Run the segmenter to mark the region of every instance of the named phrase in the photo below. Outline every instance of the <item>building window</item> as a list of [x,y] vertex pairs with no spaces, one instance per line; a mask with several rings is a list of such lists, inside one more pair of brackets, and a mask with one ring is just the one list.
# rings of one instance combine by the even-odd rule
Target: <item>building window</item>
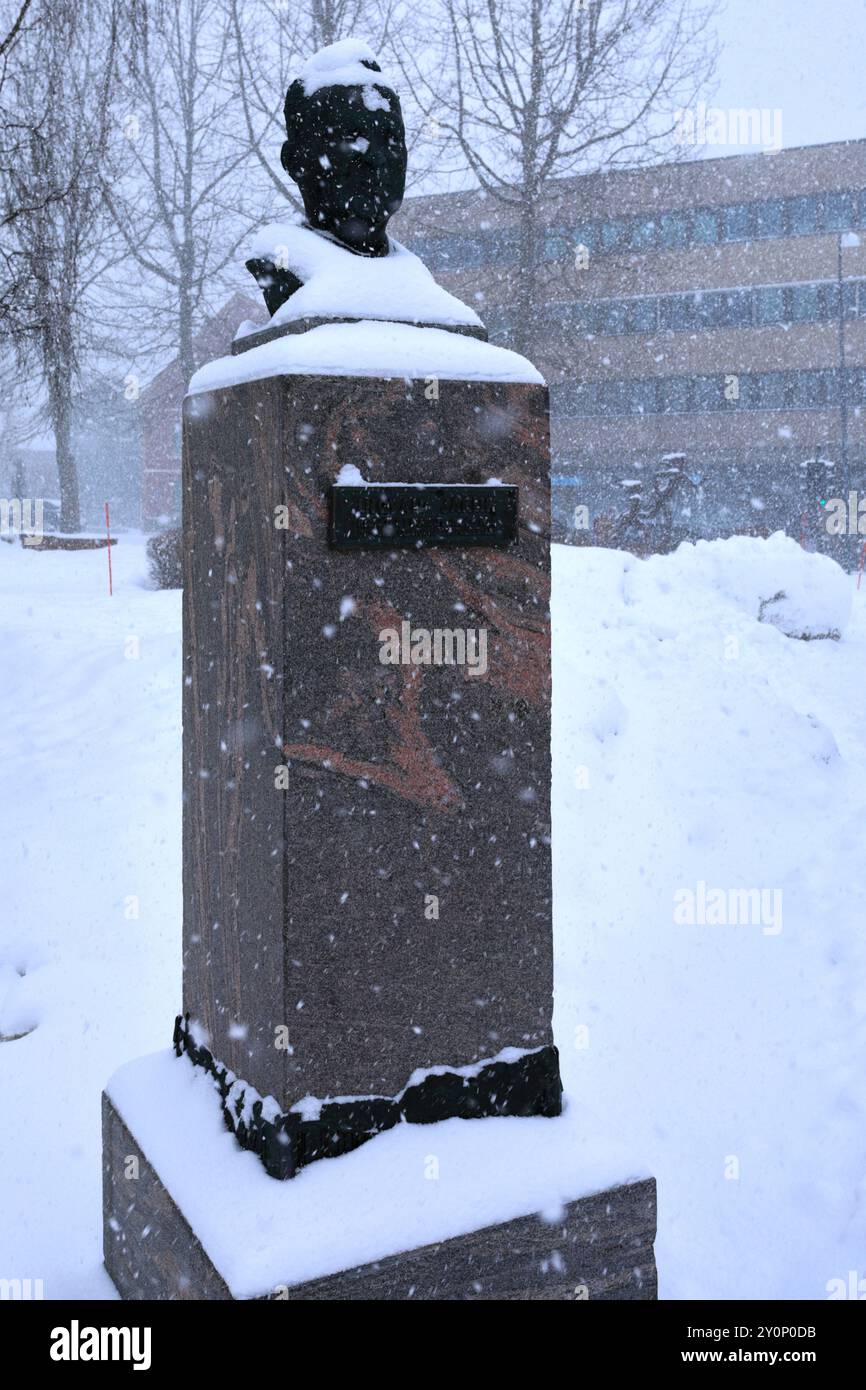
[[803,371],[790,373],[791,393],[791,402],[794,407],[807,409],[836,404],[836,389],[835,372],[831,370],[824,371]]
[[783,288],[778,286],[765,286],[758,289],[756,293],[757,303],[757,320],[759,324],[767,324],[785,322],[787,318],[785,302],[785,292]]
[[497,307],[485,316],[488,331],[492,339],[507,342],[511,341],[516,325],[516,312],[506,307]]
[[488,234],[489,239],[495,255],[504,262],[511,263],[518,261],[520,237],[518,230],[511,228],[506,228]]
[[701,327],[708,328],[715,328],[723,325],[725,321],[724,316],[724,304],[725,296],[719,292],[705,292],[697,298],[696,305],[697,320]]
[[659,222],[660,242],[662,247],[666,249],[677,249],[688,245],[688,218],[683,212],[667,212],[660,215]]
[[697,245],[714,244],[719,241],[719,221],[717,212],[712,209],[698,209],[695,213],[693,219],[693,243]]
[[827,230],[836,231],[843,231],[856,225],[857,219],[856,196],[848,192],[832,192],[824,195],[824,225]]
[[661,378],[658,384],[658,392],[659,410],[663,413],[687,413],[691,407],[691,382],[689,378],[681,377]]
[[630,384],[631,390],[631,414],[652,414],[657,412],[658,407],[656,397],[656,381],[652,378],[634,379]]
[[640,217],[634,217],[631,224],[631,247],[635,250],[651,249],[656,243],[656,223],[654,219],[648,219]]
[[847,372],[847,390],[849,401],[853,398],[859,414],[861,408],[859,402],[866,400],[866,369],[849,368]]
[[600,301],[598,307],[597,316],[598,332],[607,335],[617,335],[626,332],[626,302],[621,300]]
[[693,409],[697,412],[712,412],[720,410],[724,405],[723,382],[721,378],[714,376],[702,376],[694,379],[692,401]]
[[760,374],[757,379],[757,399],[755,404],[765,409],[783,409],[789,404],[789,394],[787,374],[780,372],[769,372]]
[[752,293],[747,289],[723,293],[723,320],[724,326],[735,327],[742,327],[751,326],[752,320]]
[[596,400],[598,400],[599,412],[603,416],[623,416],[628,413],[628,381],[599,381],[596,385]]
[[[660,377],[609,380],[604,382],[565,382],[554,386],[550,394],[560,417],[698,413],[744,410],[828,409],[838,404],[838,374],[834,369],[782,372],[744,373],[739,378],[739,396],[734,399],[725,398],[725,377],[719,375]],[[866,393],[866,369],[851,368],[848,374],[849,401]]]
[[563,383],[555,388],[553,393],[559,410],[564,417],[572,416],[576,417],[589,415],[594,413],[597,400],[597,384],[593,382],[579,382],[573,381]]
[[589,223],[573,229],[571,236],[574,246],[583,245],[591,252],[596,249],[597,243],[597,229],[594,223]]
[[611,251],[624,247],[626,243],[627,227],[625,219],[621,218],[616,218],[604,222],[602,229],[602,244],[605,250]]
[[[839,310],[839,291],[836,285],[822,287],[822,294],[824,302],[824,309],[823,316],[830,318],[838,318]],[[857,285],[850,282],[843,282],[842,289],[842,298],[843,310],[845,317],[855,317],[857,312]]]
[[791,230],[795,234],[810,234],[818,231],[818,203],[816,198],[811,196],[800,196],[788,200]]
[[588,333],[593,331],[593,307],[590,301],[577,301],[567,306],[562,306],[565,311],[567,307],[567,326],[570,331],[580,333]]
[[583,305],[587,331],[596,334],[602,331],[601,325],[603,321],[602,302],[595,300],[589,300]]
[[755,233],[759,238],[782,237],[785,233],[785,205],[783,200],[779,199],[761,201],[755,204]]
[[424,245],[423,258],[425,262],[431,270],[446,270],[459,267],[462,263],[458,256],[454,256],[452,261],[452,255],[455,249],[455,238],[438,237],[429,241]]
[[814,321],[821,317],[820,312],[819,286],[811,284],[793,285],[791,292],[791,309],[793,322],[805,322]]
[[680,295],[663,297],[659,301],[659,321],[662,329],[682,331],[691,329],[697,322],[695,301],[693,297]]
[[628,331],[636,333],[648,333],[656,331],[658,320],[658,301],[652,298],[631,300],[628,321]]
[[736,204],[725,207],[723,211],[724,235],[726,241],[746,240],[753,235],[754,226],[753,209],[751,204]]
[[544,235],[544,259],[557,261],[565,259],[568,254],[569,247],[565,236],[561,230],[556,228],[547,228]]
[[489,263],[489,253],[488,238],[482,234],[475,236],[466,236],[461,239],[464,245],[462,263],[469,268],[478,269]]

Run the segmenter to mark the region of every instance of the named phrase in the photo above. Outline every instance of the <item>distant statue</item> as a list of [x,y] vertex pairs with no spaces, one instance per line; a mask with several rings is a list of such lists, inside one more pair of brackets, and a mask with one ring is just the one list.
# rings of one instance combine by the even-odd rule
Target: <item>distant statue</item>
[[[374,80],[382,70],[371,49],[362,40],[348,39],[324,48],[311,58],[288,90],[284,108],[287,137],[281,149],[282,166],[299,188],[306,213],[306,227],[360,257],[386,257],[392,248],[385,230],[391,217],[401,206],[404,194],[407,158],[403,119],[398,95],[383,80]],[[245,262],[262,290],[271,316],[304,282],[293,267],[261,254]]]

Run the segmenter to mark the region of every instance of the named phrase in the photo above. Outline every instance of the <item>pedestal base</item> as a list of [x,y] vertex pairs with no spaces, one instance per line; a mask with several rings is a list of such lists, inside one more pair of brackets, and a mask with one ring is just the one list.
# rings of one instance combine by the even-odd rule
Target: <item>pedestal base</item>
[[[402,1125],[357,1152],[313,1165],[289,1184],[269,1179],[253,1155],[241,1152],[221,1122],[218,1096],[208,1078],[167,1052],[133,1062],[114,1077],[103,1100],[104,1188],[104,1250],[106,1267],[124,1300],[336,1299],[387,1300],[652,1300],[658,1295],[653,1247],[656,1225],[655,1182],[629,1172],[618,1149],[580,1141],[576,1118],[453,1120],[426,1126]],[[563,1190],[587,1194],[563,1200]]]

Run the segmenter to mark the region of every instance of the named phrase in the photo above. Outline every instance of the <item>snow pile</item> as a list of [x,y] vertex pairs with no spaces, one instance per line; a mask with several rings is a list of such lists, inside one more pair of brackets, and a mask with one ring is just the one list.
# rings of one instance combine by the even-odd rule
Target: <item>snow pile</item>
[[660,563],[659,558],[649,561],[649,574],[664,576],[663,584],[674,583],[687,593],[694,583],[712,585],[749,615],[771,624],[790,637],[810,639],[839,636],[850,618],[853,590],[843,570],[828,557],[804,551],[793,539],[779,531],[767,540],[736,536],[724,542],[699,541],[696,545],[683,544],[673,556]]
[[[862,1266],[866,1237],[866,1075],[860,1062],[866,1043],[866,882],[861,870],[866,822],[865,605],[861,595],[849,617],[854,583],[833,566],[778,537],[704,543],[645,561],[601,549],[554,549],[554,863],[557,1037],[567,1095],[604,1116],[604,1127],[628,1136],[659,1178],[658,1259],[662,1297],[826,1299],[828,1282]],[[759,617],[761,601],[784,588],[804,626],[839,628],[839,642],[794,642]]]
[[271,223],[255,233],[245,248],[243,260],[264,259],[293,274],[303,282],[270,319],[269,327],[276,327],[299,320],[313,318],[342,318],[388,320],[418,324],[481,326],[481,321],[475,312],[437,284],[430,271],[417,256],[392,237],[388,237],[389,253],[379,257],[356,255],[332,237],[297,223]]
[[444,329],[416,327],[405,323],[364,321],[356,323],[327,324],[299,333],[288,334],[235,356],[222,357],[207,364],[194,373],[189,386],[189,394],[226,388],[239,383],[282,375],[306,374],[411,379],[467,380],[544,383],[540,373],[524,358],[514,352]]
[[[298,76],[308,97],[323,88],[340,85],[360,86],[366,89],[375,85],[394,89],[394,84],[384,72],[371,70],[365,63],[370,63],[379,68],[379,60],[371,47],[364,39],[348,38],[322,48],[304,63],[300,69]],[[380,96],[373,90],[373,98]]]

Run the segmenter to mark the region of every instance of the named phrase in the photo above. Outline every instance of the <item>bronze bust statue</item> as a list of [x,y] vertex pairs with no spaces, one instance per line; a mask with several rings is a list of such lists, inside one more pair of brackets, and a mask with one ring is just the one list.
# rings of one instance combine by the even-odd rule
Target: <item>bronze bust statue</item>
[[[364,42],[349,39],[320,50],[288,89],[284,106],[286,138],[281,151],[282,166],[298,186],[304,205],[307,227],[357,255],[380,258],[389,254],[387,223],[403,202],[407,159],[405,133],[399,97],[388,85],[365,79],[367,73],[381,73],[379,64]],[[302,284],[297,275],[263,256],[245,262],[259,284],[271,316]]]

